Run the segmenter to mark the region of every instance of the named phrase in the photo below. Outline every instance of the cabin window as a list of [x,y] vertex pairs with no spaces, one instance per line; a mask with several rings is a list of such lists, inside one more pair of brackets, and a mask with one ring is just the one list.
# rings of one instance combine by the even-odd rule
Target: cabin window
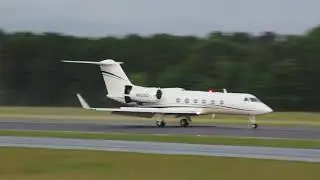
[[220,100],[220,105],[223,105],[224,103],[224,101],[222,100]]
[[176,102],[179,103],[181,102],[181,99],[180,98],[176,98]]
[[246,101],[246,102],[250,100],[247,98],[245,98],[244,101]]
[[199,102],[197,101],[199,100],[195,99],[193,101],[195,104]]
[[186,102],[188,104],[190,100],[188,99],[190,98],[186,98],[185,100],[185,104]]
[[202,104],[206,104],[206,100],[204,100],[206,99],[202,100]]
[[215,105],[213,104],[215,104],[215,100],[211,100],[211,104]]

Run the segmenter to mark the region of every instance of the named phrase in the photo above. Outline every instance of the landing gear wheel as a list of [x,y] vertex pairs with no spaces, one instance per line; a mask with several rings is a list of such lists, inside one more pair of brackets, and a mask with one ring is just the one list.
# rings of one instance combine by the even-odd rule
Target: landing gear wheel
[[166,124],[163,120],[161,121],[156,121],[156,126],[159,127],[164,127]]
[[181,119],[180,122],[180,126],[182,127],[186,127],[190,124],[189,123],[187,119]]
[[256,121],[255,116],[249,116],[249,122],[251,129],[257,129],[258,128],[258,124],[256,124]]
[[258,128],[258,124],[254,124],[256,123],[252,124],[251,125],[252,130],[253,129],[257,129]]

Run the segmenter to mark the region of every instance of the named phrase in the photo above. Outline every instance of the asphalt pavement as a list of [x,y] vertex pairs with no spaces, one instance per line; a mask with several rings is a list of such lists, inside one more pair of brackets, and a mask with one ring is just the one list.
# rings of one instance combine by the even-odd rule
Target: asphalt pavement
[[184,144],[182,143],[164,143],[146,142],[128,141],[106,140],[73,139],[65,138],[50,138],[28,137],[22,137],[0,136],[0,147],[13,147],[36,148],[62,149],[83,150],[108,151],[128,152],[160,154],[183,155],[217,156],[222,157],[252,158],[257,159],[266,159],[281,160],[294,161],[313,162],[320,163],[320,149],[299,149],[283,148],[261,147],[239,146],[211,145]]
[[320,139],[320,127],[296,127],[274,126],[265,126],[261,125],[258,129],[251,129],[245,125],[223,125],[208,123],[198,124],[200,123],[191,124],[191,127],[181,128],[175,124],[171,124],[163,128],[156,128],[153,120],[147,121],[134,121],[136,120],[128,121],[87,121],[53,120],[11,119],[0,119],[0,129],[21,130],[39,130],[62,131],[91,132],[118,133],[128,133],[151,134],[164,134],[187,135],[210,135],[233,136],[245,137],[276,138],[308,139]]

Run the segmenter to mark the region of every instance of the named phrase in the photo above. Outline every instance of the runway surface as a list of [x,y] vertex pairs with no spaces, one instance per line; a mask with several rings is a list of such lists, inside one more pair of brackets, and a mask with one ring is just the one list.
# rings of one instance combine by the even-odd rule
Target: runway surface
[[20,137],[0,136],[0,147],[16,147],[39,148],[62,149],[92,150],[105,151],[135,152],[142,153],[170,154],[189,155],[215,156],[226,157],[235,157],[248,158],[267,159],[284,160],[295,161],[316,162],[320,162],[320,149],[295,149],[279,148],[232,146],[216,145],[199,145],[193,144],[171,143],[162,143],[144,142],[126,141],[104,140],[73,139],[59,138],[40,138]]
[[131,133],[152,134],[158,134],[201,135],[221,135],[232,136],[253,137],[286,138],[309,139],[320,139],[320,128],[292,127],[281,127],[261,126],[257,129],[254,130],[244,125],[219,125],[215,126],[211,124],[192,124],[191,127],[181,128],[175,125],[171,125],[164,128],[156,128],[153,121],[115,121],[92,121],[84,122],[64,120],[20,120],[22,119],[12,120],[0,119],[0,129],[21,130],[45,130],[64,131],[93,132]]

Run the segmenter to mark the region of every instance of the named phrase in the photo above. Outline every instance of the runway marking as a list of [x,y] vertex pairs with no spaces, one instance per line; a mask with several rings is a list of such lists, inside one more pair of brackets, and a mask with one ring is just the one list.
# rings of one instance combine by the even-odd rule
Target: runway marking
[[115,151],[126,152],[147,153],[164,154],[181,155],[192,155],[209,156],[232,157],[244,158],[267,159],[312,162],[320,162],[320,149],[302,149],[280,148],[261,147],[241,146],[210,145],[187,144],[179,143],[159,143],[151,142],[129,141],[107,140],[78,139],[66,138],[39,138],[3,136],[0,136],[0,147],[13,147],[36,148],[65,149],[70,149],[104,151]]
[[[33,130],[13,129],[4,129],[0,128],[0,131],[12,131],[25,132],[23,131],[30,132],[55,132],[60,133],[58,132],[65,133],[72,133],[91,134],[105,134],[124,135],[130,135],[130,134],[146,136],[159,136],[186,137],[192,137],[194,136],[202,138],[201,137],[207,138],[206,137],[226,138],[230,138],[247,139],[251,139],[274,140],[294,140],[294,138],[290,138],[264,137],[259,137],[241,136],[237,136],[219,135],[215,135],[195,134],[154,134],[134,133],[127,133],[107,132],[96,132],[80,131],[74,130],[76,131],[60,130]],[[320,139],[309,139],[296,138],[297,140],[316,141],[314,142],[320,141]],[[104,139],[102,138],[95,138],[98,139]],[[44,136],[42,137],[46,137],[48,136]]]

